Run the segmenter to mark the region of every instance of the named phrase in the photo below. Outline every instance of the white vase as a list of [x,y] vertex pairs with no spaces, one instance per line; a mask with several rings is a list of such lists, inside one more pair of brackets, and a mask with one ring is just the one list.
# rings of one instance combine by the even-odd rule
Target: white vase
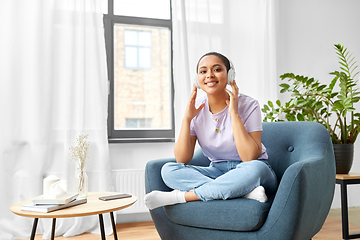
[[88,177],[85,169],[83,168],[84,169],[77,168],[75,179],[75,187],[79,197],[87,197],[88,193]]

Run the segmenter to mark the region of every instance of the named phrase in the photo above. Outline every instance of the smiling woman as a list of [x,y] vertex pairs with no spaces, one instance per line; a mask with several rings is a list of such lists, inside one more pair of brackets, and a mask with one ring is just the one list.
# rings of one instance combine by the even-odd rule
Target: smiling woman
[[[277,188],[277,177],[267,161],[266,149],[261,142],[262,125],[260,108],[257,101],[240,93],[232,73],[228,75],[228,71],[234,71],[233,67],[226,68],[231,65],[229,60],[221,54],[212,52],[202,56],[197,64],[198,86],[206,93],[206,97],[196,99],[198,89],[194,87],[186,109],[181,128],[179,138],[175,144],[174,153],[177,163],[166,163],[162,168],[161,175],[165,184],[174,191],[170,192],[152,191],[145,196],[145,204],[151,210],[159,207],[200,200],[205,201],[219,199],[223,200],[242,197],[256,200],[260,202],[267,202],[265,191],[272,194]],[[203,153],[210,161],[210,165],[206,167],[188,165],[193,157],[196,141],[200,145]],[[225,88],[229,81],[232,91]]]

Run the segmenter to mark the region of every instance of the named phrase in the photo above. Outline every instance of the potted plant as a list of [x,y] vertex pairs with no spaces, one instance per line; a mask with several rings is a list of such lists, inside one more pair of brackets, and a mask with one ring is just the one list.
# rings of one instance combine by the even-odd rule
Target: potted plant
[[[340,69],[329,74],[335,75],[329,85],[322,84],[317,80],[304,76],[296,75],[292,73],[285,73],[279,77],[283,80],[287,80],[291,84],[285,83],[280,84],[281,89],[280,93],[291,92],[291,99],[283,105],[278,99],[274,105],[270,100],[262,109],[264,116],[264,121],[314,121],[319,123],[326,127],[330,134],[333,143],[336,161],[337,173],[348,173],[352,165],[353,153],[353,144],[356,140],[359,132],[360,118],[360,113],[357,113],[354,104],[360,100],[360,93],[357,87],[357,81],[354,80],[358,73],[357,66],[355,59],[349,51],[343,46],[335,43],[334,47],[339,59]],[[336,88],[337,84],[339,86],[337,91]]]

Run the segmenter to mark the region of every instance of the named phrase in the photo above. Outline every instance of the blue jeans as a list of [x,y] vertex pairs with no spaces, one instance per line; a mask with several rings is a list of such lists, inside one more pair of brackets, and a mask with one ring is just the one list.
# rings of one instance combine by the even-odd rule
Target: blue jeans
[[171,188],[183,191],[189,191],[193,189],[197,197],[202,200],[205,201],[217,199],[228,199],[241,197],[247,194],[260,185],[264,187],[267,193],[272,193],[276,191],[278,182],[276,175],[266,160],[254,160],[246,162],[237,161],[211,162],[209,167],[194,166],[181,163],[166,163],[162,168],[161,174],[166,185]]

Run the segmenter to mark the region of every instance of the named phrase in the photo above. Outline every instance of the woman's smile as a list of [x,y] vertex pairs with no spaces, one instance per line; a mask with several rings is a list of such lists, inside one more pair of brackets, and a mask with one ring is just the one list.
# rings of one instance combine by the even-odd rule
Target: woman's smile
[[205,81],[205,85],[207,85],[209,87],[213,87],[217,84],[220,83],[216,80],[211,80],[209,81]]

